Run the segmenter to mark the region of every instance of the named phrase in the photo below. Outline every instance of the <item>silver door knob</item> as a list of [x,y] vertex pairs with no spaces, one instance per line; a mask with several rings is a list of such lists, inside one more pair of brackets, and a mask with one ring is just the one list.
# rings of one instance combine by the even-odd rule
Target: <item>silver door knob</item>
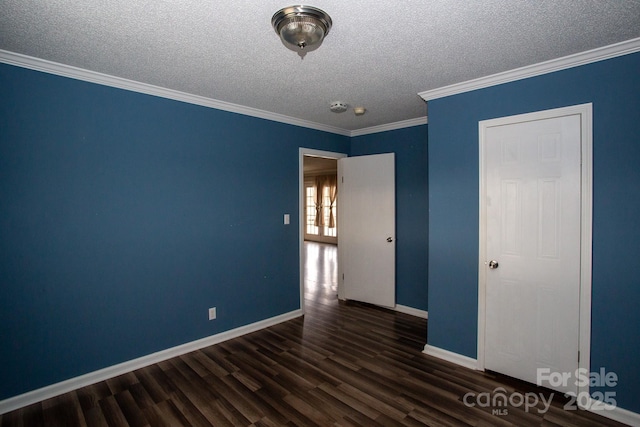
[[490,269],[497,269],[499,267],[499,263],[495,260],[491,260],[488,264]]
[[386,241],[390,243],[393,242],[393,238],[391,237],[387,237]]

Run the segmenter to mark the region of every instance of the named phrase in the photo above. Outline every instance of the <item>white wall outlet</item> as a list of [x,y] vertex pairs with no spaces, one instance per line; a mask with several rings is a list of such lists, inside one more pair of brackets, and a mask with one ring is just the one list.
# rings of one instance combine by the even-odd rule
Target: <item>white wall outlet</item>
[[213,308],[209,308],[208,312],[209,320],[212,320],[216,319],[217,314],[216,311],[216,307],[211,307]]
[[290,223],[290,214],[284,214],[284,225],[289,225]]

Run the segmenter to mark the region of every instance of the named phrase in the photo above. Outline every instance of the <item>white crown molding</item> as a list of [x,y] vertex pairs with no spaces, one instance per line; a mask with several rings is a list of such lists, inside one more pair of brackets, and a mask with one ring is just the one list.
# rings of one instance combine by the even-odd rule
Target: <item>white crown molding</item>
[[283,123],[342,135],[350,137],[350,132],[344,129],[253,108],[200,96],[126,79],[33,57],[4,50],[0,50],[0,62],[20,67],[65,77],[160,97],[202,106]]
[[[0,49],[0,62],[16,66],[61,76],[174,100],[245,115],[346,136],[353,137],[427,124],[427,116],[423,117],[355,130],[348,130],[240,105],[191,94],[109,75]],[[468,81],[417,93],[426,101],[484,88],[553,72],[633,53],[640,51],[640,37],[615,44],[524,67]]]
[[424,124],[428,123],[426,117],[417,118],[353,131],[267,111],[174,90],[105,74],[26,55],[0,49],[0,62],[11,65],[60,76],[107,86],[164,98],[235,113],[268,120],[351,137]]
[[145,367],[175,357],[251,333],[302,316],[302,310],[298,309],[287,313],[230,330],[148,355],[105,368],[38,389],[0,401],[0,415],[59,395]]
[[230,112],[268,120],[337,134],[350,137],[420,125],[428,123],[426,117],[417,118],[353,131],[267,111],[200,96],[122,78],[42,59],[0,49],[0,63],[7,64],[42,72],[121,89],[188,103]]
[[381,125],[369,127],[351,131],[349,136],[353,137],[377,133],[411,127],[421,125],[427,124],[428,122],[427,116],[412,119]]
[[501,84],[537,76],[583,65],[633,53],[640,51],[640,37],[630,40],[583,52],[504,72],[439,88],[418,93],[425,101],[432,100]]

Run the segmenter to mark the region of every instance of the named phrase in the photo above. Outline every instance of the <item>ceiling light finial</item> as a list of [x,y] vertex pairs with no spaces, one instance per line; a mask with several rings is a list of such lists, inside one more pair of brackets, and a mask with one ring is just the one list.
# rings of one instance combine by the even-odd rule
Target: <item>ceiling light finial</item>
[[284,8],[274,14],[271,21],[274,29],[281,39],[284,45],[290,49],[296,51],[302,58],[308,52],[318,48],[328,33],[332,25],[332,21],[328,14],[317,8],[309,6],[298,5]]

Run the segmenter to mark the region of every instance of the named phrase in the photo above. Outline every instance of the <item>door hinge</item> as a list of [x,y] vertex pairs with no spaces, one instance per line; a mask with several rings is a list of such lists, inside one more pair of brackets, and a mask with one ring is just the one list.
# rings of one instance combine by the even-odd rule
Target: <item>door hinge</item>
[[344,183],[344,178],[342,175],[341,179],[341,183]]
[[580,351],[578,351],[578,362],[580,362]]

